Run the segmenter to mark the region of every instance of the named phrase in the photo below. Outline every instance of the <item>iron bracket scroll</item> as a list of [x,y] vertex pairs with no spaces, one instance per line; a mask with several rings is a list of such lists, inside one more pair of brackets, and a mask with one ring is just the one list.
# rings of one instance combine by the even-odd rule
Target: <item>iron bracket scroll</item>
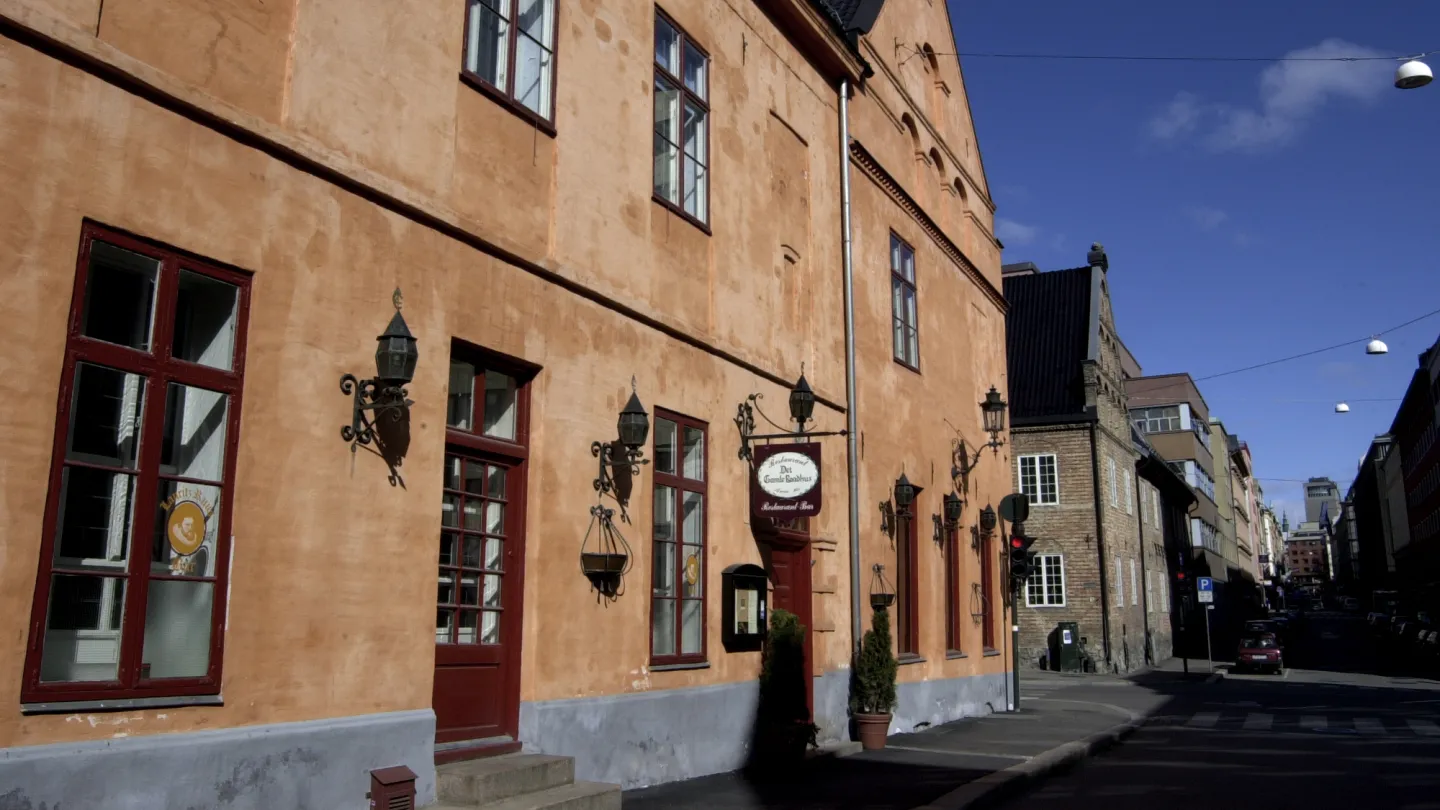
[[358,445],[371,445],[375,439],[375,423],[382,413],[393,421],[398,421],[402,418],[404,410],[413,405],[413,401],[407,398],[408,393],[404,387],[394,386],[382,386],[377,379],[359,379],[355,375],[347,373],[340,378],[340,388],[343,394],[352,395],[352,423],[341,428],[342,439],[351,445],[352,454]]
[[[741,445],[737,457],[753,463],[752,442],[785,439],[803,440],[817,437],[840,436],[849,436],[849,430],[829,431],[806,431],[802,429],[798,431],[788,431],[768,417],[759,407],[759,400],[763,398],[763,394],[757,393],[748,396],[746,400],[737,406],[737,414],[734,420],[740,435]],[[755,434],[756,423],[754,417],[756,412],[780,433]]]

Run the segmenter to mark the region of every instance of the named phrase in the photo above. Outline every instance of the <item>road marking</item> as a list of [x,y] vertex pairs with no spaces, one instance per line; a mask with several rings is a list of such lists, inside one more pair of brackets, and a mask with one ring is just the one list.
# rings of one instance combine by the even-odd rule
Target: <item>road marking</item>
[[1269,730],[1273,726],[1274,717],[1272,714],[1264,713],[1251,713],[1246,715],[1243,726],[1244,730],[1257,731]]
[[1407,719],[1407,723],[1414,733],[1421,736],[1440,736],[1440,729],[1434,721],[1423,719]]
[[1363,735],[1384,735],[1387,733],[1385,727],[1378,718],[1366,717],[1357,717],[1352,720],[1355,727],[1358,732]]
[[1327,721],[1325,716],[1309,715],[1303,715],[1300,720],[1300,727],[1307,730],[1324,730],[1327,726]]
[[1188,726],[1206,728],[1213,728],[1218,722],[1220,715],[1218,712],[1202,712],[1194,715],[1186,724]]

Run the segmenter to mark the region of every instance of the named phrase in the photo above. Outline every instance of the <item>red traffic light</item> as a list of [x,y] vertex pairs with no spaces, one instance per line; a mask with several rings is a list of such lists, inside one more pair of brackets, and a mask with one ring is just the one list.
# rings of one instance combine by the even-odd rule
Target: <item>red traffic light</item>
[[1179,580],[1184,580],[1187,576],[1184,571],[1178,571],[1176,574],[1176,578]]
[[1011,538],[1010,543],[1013,549],[1021,549],[1025,546],[1023,538],[1016,536]]

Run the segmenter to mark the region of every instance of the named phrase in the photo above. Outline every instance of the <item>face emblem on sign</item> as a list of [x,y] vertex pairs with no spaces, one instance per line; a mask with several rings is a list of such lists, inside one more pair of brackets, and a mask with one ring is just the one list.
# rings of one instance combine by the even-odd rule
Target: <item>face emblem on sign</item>
[[686,584],[692,586],[697,584],[699,576],[699,560],[698,555],[692,554],[687,558],[684,568],[684,576]]
[[186,556],[193,554],[203,545],[206,534],[206,516],[198,504],[192,501],[180,501],[175,504],[168,517],[167,524],[167,532],[169,543],[177,555]]

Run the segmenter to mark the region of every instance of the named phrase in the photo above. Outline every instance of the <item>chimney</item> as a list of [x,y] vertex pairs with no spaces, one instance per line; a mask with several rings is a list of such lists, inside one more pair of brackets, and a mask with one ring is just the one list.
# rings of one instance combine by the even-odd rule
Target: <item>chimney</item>
[[1098,267],[1103,271],[1108,271],[1108,257],[1101,243],[1097,242],[1092,244],[1091,250],[1087,253],[1087,262],[1090,267]]
[[1007,264],[1002,266],[1002,277],[1011,276],[1034,275],[1040,272],[1036,264],[1032,262],[1021,262],[1017,263]]

